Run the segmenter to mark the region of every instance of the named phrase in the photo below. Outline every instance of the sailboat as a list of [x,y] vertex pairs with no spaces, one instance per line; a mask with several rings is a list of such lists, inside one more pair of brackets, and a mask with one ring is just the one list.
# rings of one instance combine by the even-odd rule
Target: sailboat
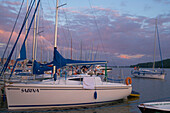
[[[32,1],[31,2],[24,18],[24,20],[21,27],[15,42],[7,59],[1,70],[0,75],[0,87],[3,87],[0,89],[4,90],[6,86],[5,85],[10,82],[11,83],[10,81],[6,79],[6,77],[5,73],[9,64],[15,49],[20,37],[24,27],[29,16],[32,9],[33,5],[35,2],[35,1],[36,0]],[[37,7],[36,7],[30,23],[30,25],[28,29],[28,33],[27,31],[23,44],[22,48],[21,46],[21,51],[20,51],[22,54],[20,58],[18,58],[18,60],[22,60],[25,59],[26,55],[25,48],[25,43],[28,36],[28,34],[30,30],[31,26],[33,22],[33,20],[35,16],[36,10],[37,12]],[[6,94],[3,92],[1,93],[3,93],[3,97],[5,97],[4,95]],[[20,11],[22,6],[21,4]],[[17,83],[19,80],[16,80]],[[22,3],[23,5],[23,2]],[[13,81],[12,82],[13,84]]]
[[[72,107],[81,106],[94,105],[106,103],[111,102],[115,100],[122,99],[126,97],[131,93],[132,89],[132,88],[131,84],[115,83],[108,82],[106,81],[102,81],[100,77],[94,75],[90,76],[85,76],[82,74],[79,75],[74,77],[68,77],[56,78],[48,80],[44,80],[41,82],[35,82],[24,84],[26,83],[20,83],[6,84],[5,90],[6,90],[7,101],[8,105],[8,109],[28,109],[39,108],[66,107]],[[55,48],[55,62],[61,61],[62,65],[66,65],[68,66],[82,64],[91,64],[106,63],[108,62],[102,61],[79,61],[68,59],[63,58]],[[56,67],[58,67],[57,64]]]
[[[107,68],[107,61],[83,61],[79,60],[65,59],[57,50],[57,29],[58,5],[58,0],[56,2],[57,6],[56,7],[56,13],[55,34],[54,53],[54,57],[52,62],[53,68],[53,73],[54,79],[39,81],[40,82],[18,83],[14,83],[12,84],[6,83],[5,86],[6,95],[7,99],[8,109],[25,109],[42,108],[63,107],[70,107],[83,106],[101,104],[114,101],[115,100],[122,99],[126,97],[131,93],[132,89],[132,88],[131,84],[115,83],[107,82],[107,70],[105,73],[106,81],[102,81],[100,77],[93,75],[87,77],[87,76],[81,76],[81,79],[77,80],[69,79],[71,78],[66,76],[64,77],[58,78],[56,74],[57,69],[65,66],[82,65],[88,65],[105,64]],[[34,67],[33,71],[38,72],[41,70],[41,66],[34,66]],[[35,63],[33,64],[36,64],[36,60]]]
[[[134,70],[131,71],[131,74],[135,77],[150,78],[160,79],[164,79],[165,77],[165,72],[163,68],[163,64],[161,51],[160,44],[159,36],[157,24],[157,20],[156,18],[155,27],[155,39],[154,52],[154,56],[153,69],[151,70],[143,69],[139,69],[139,67],[134,67]],[[155,67],[155,60],[156,46],[156,37],[158,39],[159,49],[161,61],[162,69],[160,70],[156,70]]]

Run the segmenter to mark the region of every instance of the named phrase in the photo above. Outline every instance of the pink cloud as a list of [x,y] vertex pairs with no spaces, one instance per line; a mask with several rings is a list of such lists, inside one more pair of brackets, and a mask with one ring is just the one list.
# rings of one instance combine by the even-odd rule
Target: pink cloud
[[101,11],[105,13],[115,15],[113,16],[119,17],[120,15],[118,11],[117,10],[113,10],[108,8],[104,8],[96,6],[91,7],[95,9],[95,13],[97,11]]
[[[144,62],[147,59],[151,59],[153,55],[153,49],[154,27],[154,19],[152,18],[127,14],[120,14],[119,11],[107,8],[99,7],[94,6],[92,10],[94,9],[95,15],[93,15],[91,9],[87,8],[79,10],[75,10],[72,8],[62,8],[60,11],[60,15],[59,19],[60,19],[58,27],[58,49],[65,52],[65,54],[70,54],[70,40],[72,36],[73,44],[73,50],[75,54],[79,54],[80,50],[80,43],[82,40],[84,54],[89,52],[92,48],[93,43],[93,52],[107,54],[107,53],[115,59],[131,62],[131,61],[135,62],[139,59],[143,59]],[[49,13],[47,18],[42,18],[43,24],[40,24],[43,29],[39,31],[44,31],[39,38],[39,47],[43,46],[45,51],[49,50],[49,51],[53,52],[54,34],[54,22],[52,21],[53,17]],[[160,33],[162,43],[163,53],[166,53],[166,57],[170,56],[170,54],[163,51],[168,49],[170,44],[169,38],[170,34],[167,29],[170,29],[170,25],[168,23],[170,18],[170,14],[168,15],[159,15],[159,24],[158,22]],[[11,28],[12,28],[13,22],[11,18],[13,18],[16,16],[4,7],[0,7],[3,11],[8,13],[7,14],[3,13],[3,17],[0,20],[0,38],[1,42],[6,42],[8,37],[9,37]],[[17,32],[20,27],[17,27],[13,37],[17,37]],[[31,30],[29,37],[29,41],[32,42],[32,35]],[[67,18],[69,20],[65,20],[65,15],[62,11],[62,9],[66,12]],[[104,54],[96,56],[99,57]],[[7,37],[5,40],[4,37]]]
[[[0,29],[0,36],[1,42],[7,42],[11,33],[12,32],[5,31],[2,29]],[[18,35],[18,33],[14,31],[11,39],[11,42],[14,42]],[[21,39],[22,41],[25,36],[25,34],[21,34],[20,38],[21,36],[20,40]]]
[[141,58],[145,55],[141,54],[133,55],[122,54],[117,56],[117,57],[124,59],[132,59]]
[[5,1],[3,2],[9,5],[17,5],[15,6],[22,4],[20,2],[16,1]]

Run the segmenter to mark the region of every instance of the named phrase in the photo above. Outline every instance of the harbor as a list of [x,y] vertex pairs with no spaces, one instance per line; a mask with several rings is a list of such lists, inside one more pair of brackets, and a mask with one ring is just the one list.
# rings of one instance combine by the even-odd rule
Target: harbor
[[[121,1],[114,1],[108,0],[111,4],[104,3],[100,1],[94,3],[92,0],[84,1],[80,4],[72,3],[74,1],[49,0],[51,1],[35,0],[19,1],[15,0],[13,1],[0,1],[0,15],[2,15],[0,19],[0,56],[1,54],[0,63],[0,112],[53,112],[78,113],[85,112],[98,113],[102,112],[111,113],[166,113],[170,112],[170,62],[168,49],[169,47],[169,34],[168,29],[170,25],[168,21],[170,13],[167,10],[169,2],[157,1],[147,2],[141,2],[141,8],[145,10],[140,10],[136,9],[137,14],[128,8],[137,6],[138,2],[134,1],[125,2]],[[155,5],[163,10],[158,11]],[[149,5],[152,10],[149,11]],[[114,3],[117,4],[112,7]],[[124,8],[128,11],[123,10]]]
[[[169,78],[170,71],[169,69],[165,69],[167,73],[166,78],[165,80],[154,79],[138,78],[132,77],[132,82],[133,90],[139,92],[141,96],[137,97],[133,97],[119,100],[109,103],[96,106],[90,106],[70,108],[60,108],[42,109],[16,110],[8,110],[7,107],[7,103],[2,101],[2,97],[1,100],[1,104],[0,111],[5,112],[28,112],[54,112],[73,113],[94,113],[99,113],[103,112],[110,113],[110,112],[115,113],[119,112],[120,113],[141,113],[139,109],[136,107],[141,103],[149,102],[162,101],[166,101],[170,100],[170,92],[169,88],[170,84],[170,76]],[[119,75],[120,69],[116,68],[113,68],[112,72],[109,72],[109,75]],[[124,68],[123,71],[125,75],[129,75],[130,77],[130,72],[131,68]]]

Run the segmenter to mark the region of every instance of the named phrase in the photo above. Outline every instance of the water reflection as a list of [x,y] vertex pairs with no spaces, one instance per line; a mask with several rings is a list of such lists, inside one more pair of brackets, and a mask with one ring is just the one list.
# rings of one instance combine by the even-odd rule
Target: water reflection
[[[71,108],[64,108],[57,109],[59,108],[49,109],[42,109],[24,110],[12,110],[12,111],[7,109],[7,103],[0,100],[0,111],[7,112],[53,112],[72,113],[141,113],[139,109],[136,107],[141,103],[146,102],[170,100],[170,69],[167,69],[165,70],[167,74],[165,77],[165,80],[154,79],[138,78],[133,78],[132,76],[132,82],[133,90],[139,92],[140,94],[140,98],[138,97],[132,97],[125,99],[120,100],[112,102],[112,103],[97,105],[99,106],[91,106]],[[114,78],[119,77],[120,73],[120,69],[115,68],[115,69],[112,70],[112,72],[108,73],[110,77]],[[125,68],[121,70],[123,70],[123,74],[126,79],[127,76],[131,76],[130,73],[131,69],[129,68]]]

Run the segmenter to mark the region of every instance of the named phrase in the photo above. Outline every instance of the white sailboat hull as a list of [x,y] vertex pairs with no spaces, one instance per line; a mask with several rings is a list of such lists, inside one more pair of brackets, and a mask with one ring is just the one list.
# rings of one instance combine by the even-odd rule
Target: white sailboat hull
[[[19,85],[16,84],[6,85],[6,92],[8,105],[8,109],[22,109],[43,108],[62,107],[66,107],[81,106],[99,104],[106,102],[112,102],[110,101],[121,99],[128,96],[131,92],[132,88],[131,85],[127,86],[127,85],[118,86],[106,85],[98,85],[96,86],[96,90],[92,89],[93,90],[88,89],[84,89],[82,85],[41,85],[37,84],[31,85],[27,84]],[[97,97],[95,100],[94,95],[95,90],[97,93]]]
[[158,75],[154,75],[150,74],[140,75],[135,74],[132,76],[136,77],[149,78],[162,79],[164,79],[165,78],[165,74]]
[[165,73],[158,72],[146,71],[132,71],[131,74],[135,77],[148,78],[160,79],[164,79],[165,77]]

